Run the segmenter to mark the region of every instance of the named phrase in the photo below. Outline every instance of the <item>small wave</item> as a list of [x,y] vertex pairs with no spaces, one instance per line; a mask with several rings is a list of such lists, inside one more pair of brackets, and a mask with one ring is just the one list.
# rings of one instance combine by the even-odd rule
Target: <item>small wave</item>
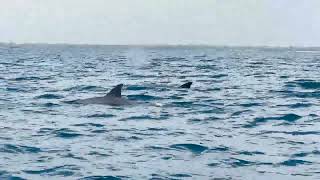
[[0,170],[0,179],[11,180],[26,180],[26,179],[16,176],[11,175],[9,172]]
[[128,90],[138,91],[143,90],[149,89],[149,88],[144,86],[130,85],[132,86],[128,86],[127,89]]
[[215,61],[215,59],[200,59],[201,62],[211,62]]
[[93,123],[84,123],[80,124],[75,124],[72,126],[83,127],[104,127],[104,125],[103,124]]
[[305,157],[311,155],[320,155],[320,151],[316,150],[315,150],[311,152],[302,152],[293,154],[292,157]]
[[152,77],[154,76],[149,76],[136,74],[132,74],[131,77],[133,79],[143,79]]
[[188,108],[192,106],[194,102],[190,101],[175,101],[177,102],[172,102],[169,106],[177,107],[181,107]]
[[305,165],[312,164],[312,162],[302,160],[294,159],[291,159],[284,161],[278,164],[285,166],[295,166],[302,165],[307,164]]
[[160,158],[164,160],[169,160],[173,158],[169,156],[165,156],[165,157]]
[[257,155],[264,155],[265,153],[258,151],[241,151],[239,152],[237,153],[239,154],[252,156]]
[[30,89],[26,89],[22,87],[7,87],[6,90],[10,92],[28,92],[29,90]]
[[286,114],[286,115],[276,118],[276,121],[278,119],[279,120],[283,120],[291,122],[295,121],[303,117],[300,116],[295,114]]
[[65,128],[61,128],[63,129],[56,130],[52,133],[54,134],[58,137],[65,138],[73,138],[78,137],[83,135],[79,133],[76,133],[78,132]]
[[289,87],[294,87],[298,86],[304,89],[320,89],[320,82],[309,79],[299,79],[294,81],[288,82],[287,82],[286,86]]
[[208,56],[205,54],[201,55],[196,55],[192,56],[195,58],[204,58]]
[[78,179],[80,180],[121,180],[123,178],[128,178],[130,177],[118,176],[90,176],[82,178]]
[[115,117],[115,115],[111,114],[91,114],[93,115],[88,115],[84,117],[91,118],[108,118]]
[[164,128],[148,128],[147,131],[168,131],[168,129]]
[[134,120],[152,120],[157,119],[157,118],[147,115],[143,115],[139,116],[133,116],[126,118],[121,119],[121,121]]
[[246,65],[245,67],[249,69],[257,69],[262,67],[255,65],[254,65]]
[[207,166],[212,167],[216,167],[220,165],[220,163],[210,163],[208,164],[207,165]]
[[319,131],[294,131],[292,132],[285,132],[285,134],[298,135],[319,135],[320,133]]
[[94,133],[100,134],[98,133],[104,133],[109,132],[107,130],[103,129],[99,129],[97,130],[92,130],[89,132]]
[[114,138],[114,140],[119,142],[122,141],[139,140],[143,140],[143,139],[136,136],[132,136],[128,137],[124,136],[118,136]]
[[296,83],[303,88],[308,89],[320,89],[320,82],[312,81],[313,80],[309,80],[305,81]]
[[186,174],[174,174],[170,175],[171,177],[180,178],[185,178],[192,177],[192,175]]
[[72,90],[81,91],[96,90],[101,90],[101,87],[95,86],[91,86],[80,85],[76,86],[64,89],[64,91],[74,91]]
[[[171,179],[160,174],[156,174],[154,173],[150,175],[153,177],[149,179],[152,180],[170,180],[168,179],[172,180]],[[174,180],[176,180],[175,178]]]
[[46,175],[55,176],[70,176],[74,175],[75,171],[79,171],[81,169],[77,166],[73,165],[66,165],[62,166],[57,166],[52,168],[48,168],[39,170],[26,170],[22,171],[28,174]]
[[49,94],[42,94],[44,95],[36,96],[35,99],[60,99],[65,97],[61,95]]
[[294,103],[296,104],[285,105],[288,106],[290,108],[301,108],[310,107],[314,104],[308,103]]
[[202,70],[207,70],[205,71],[216,70],[217,69],[215,65],[199,65],[195,67],[197,68],[195,69]]
[[252,61],[254,62],[250,62],[249,64],[258,65],[264,65],[265,63],[266,62],[258,61]]
[[293,97],[304,98],[320,98],[320,91],[304,92],[289,90],[282,90],[280,91],[270,91],[271,93],[275,92],[283,94],[287,97],[289,98]]
[[231,114],[231,116],[238,116],[242,114],[248,112],[252,112],[249,110],[240,110],[242,111],[237,111]]
[[48,108],[52,107],[56,107],[61,106],[61,105],[54,103],[47,103],[43,104],[44,107],[48,107]]
[[188,119],[188,122],[195,123],[200,123],[198,122],[205,123],[210,123],[208,122],[213,121],[220,120],[220,118],[212,116],[209,117],[200,119],[201,118],[192,118]]
[[60,101],[67,104],[80,104],[79,101],[80,100],[67,100],[65,101]]
[[209,149],[208,147],[196,144],[174,144],[169,147],[171,148],[181,150],[186,150],[191,152],[195,154],[200,154]]
[[41,134],[47,134],[55,130],[52,128],[40,128],[38,132],[36,133]]
[[220,74],[216,75],[209,76],[209,78],[211,78],[216,79],[226,77],[229,75],[227,74]]
[[31,76],[29,77],[19,77],[11,79],[9,80],[18,81],[31,81],[44,80],[48,80],[52,78],[48,77],[39,77]]
[[254,103],[245,103],[239,104],[239,106],[246,107],[250,107],[263,106],[263,104],[261,103],[256,103],[252,102]]
[[22,153],[22,154],[29,153],[38,153],[43,151],[40,148],[28,146],[15,145],[9,144],[2,144],[4,145],[0,145],[0,152],[7,153],[11,153],[15,154]]
[[161,98],[156,96],[146,95],[129,95],[126,97],[130,100],[135,100],[148,101],[159,100],[163,98]]
[[264,104],[260,103],[241,103],[243,104],[239,104],[239,106],[246,107],[252,107],[261,106]]
[[187,133],[183,131],[174,131],[166,134],[169,136],[171,136],[171,135],[175,136],[186,135]]
[[279,77],[282,79],[288,79],[290,76],[283,75]]
[[287,114],[282,116],[276,117],[260,117],[253,119],[255,120],[246,125],[243,126],[246,128],[251,128],[257,126],[262,123],[265,123],[272,120],[283,120],[287,122],[294,122],[299,119],[303,117],[300,116],[295,114]]
[[218,147],[212,148],[208,151],[211,152],[225,152],[230,151],[230,148],[225,146],[220,146]]
[[181,62],[183,60],[187,60],[185,58],[181,57],[168,57],[160,59],[163,61],[172,61],[170,62],[174,61],[178,61]]
[[296,136],[301,135],[319,135],[320,133],[320,131],[264,131],[259,134],[269,134],[278,133],[287,134],[295,136],[298,135]]
[[62,155],[60,156],[64,158],[69,158],[81,160],[87,160],[85,158],[77,156],[71,153],[66,153],[68,154]]
[[240,167],[254,165],[257,163],[251,161],[235,158],[231,158],[227,163],[233,167]]
[[103,153],[101,153],[96,151],[92,151],[90,152],[86,155],[92,156],[96,156],[107,157],[111,156],[111,155]]
[[170,148],[158,146],[146,146],[145,149],[152,150],[153,151],[154,150],[158,151],[159,150],[170,150]]

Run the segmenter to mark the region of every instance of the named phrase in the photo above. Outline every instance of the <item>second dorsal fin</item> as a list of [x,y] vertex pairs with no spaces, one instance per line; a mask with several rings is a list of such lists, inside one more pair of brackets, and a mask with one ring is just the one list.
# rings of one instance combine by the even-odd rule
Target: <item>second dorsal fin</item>
[[190,88],[192,84],[192,82],[188,82],[180,86],[180,88]]
[[112,89],[111,89],[109,93],[108,92],[106,96],[107,96],[121,97],[121,90],[123,86],[123,84],[119,84],[116,86]]

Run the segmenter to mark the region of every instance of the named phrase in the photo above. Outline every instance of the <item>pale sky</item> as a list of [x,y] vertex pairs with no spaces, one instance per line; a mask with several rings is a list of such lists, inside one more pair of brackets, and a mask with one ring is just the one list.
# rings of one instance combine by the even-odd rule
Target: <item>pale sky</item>
[[320,46],[320,0],[0,0],[0,42],[33,43],[60,43],[83,44],[196,44],[219,45],[235,45],[252,46],[259,45],[282,46]]

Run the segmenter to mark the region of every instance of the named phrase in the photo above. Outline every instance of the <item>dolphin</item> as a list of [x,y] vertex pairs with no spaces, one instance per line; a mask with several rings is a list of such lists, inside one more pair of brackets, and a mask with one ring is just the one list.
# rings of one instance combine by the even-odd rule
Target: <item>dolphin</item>
[[[123,97],[122,96],[121,92],[122,90],[123,84],[118,84],[105,95],[105,96],[83,99],[72,101],[78,104],[96,104],[105,105],[116,106],[131,105],[135,105],[136,103],[130,100]],[[192,83],[193,82],[188,82],[178,87],[181,88],[190,88]]]
[[192,82],[188,82],[184,84],[179,87],[180,88],[188,88],[189,90],[190,86],[191,88]]
[[77,100],[76,102],[80,104],[95,104],[108,105],[115,106],[127,105],[131,105],[135,104],[131,101],[121,96],[121,92],[123,85],[124,84],[118,84],[112,89],[104,96],[100,97],[96,97],[85,99]]

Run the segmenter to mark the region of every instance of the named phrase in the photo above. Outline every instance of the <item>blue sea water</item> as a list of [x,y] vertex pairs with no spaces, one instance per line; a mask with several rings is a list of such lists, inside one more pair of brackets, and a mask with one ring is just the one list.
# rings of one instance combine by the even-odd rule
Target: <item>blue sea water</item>
[[[16,45],[0,44],[0,179],[190,179],[320,179],[320,49],[274,48],[249,48],[173,46],[169,47],[62,45]],[[123,94],[126,98],[137,101],[137,105],[120,107],[97,105],[80,105],[64,103],[66,101],[104,95],[114,86],[120,83],[125,84]],[[178,86],[187,81],[193,81],[192,89],[179,89]]]

